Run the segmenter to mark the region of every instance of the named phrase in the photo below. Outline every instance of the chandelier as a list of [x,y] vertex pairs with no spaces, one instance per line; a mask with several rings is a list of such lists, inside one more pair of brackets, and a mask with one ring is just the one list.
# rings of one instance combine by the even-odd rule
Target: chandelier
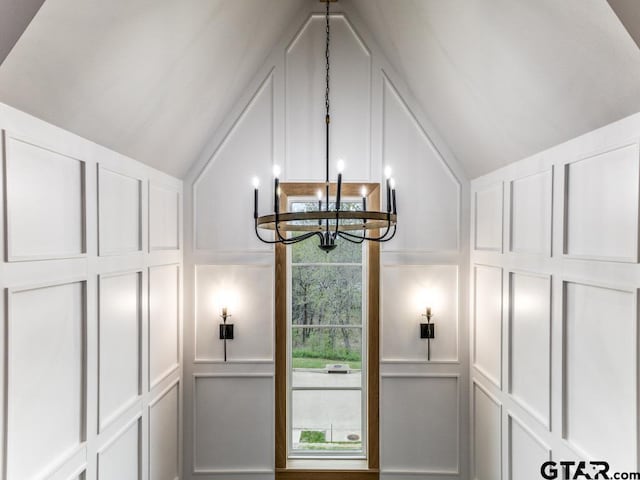
[[[319,240],[319,248],[326,252],[333,250],[337,245],[335,241],[339,238],[352,243],[363,243],[364,241],[385,242],[392,239],[396,233],[397,215],[395,184],[391,176],[391,167],[385,167],[386,187],[386,212],[366,210],[366,188],[361,188],[362,206],[360,210],[343,210],[341,204],[343,160],[337,162],[337,186],[334,203],[330,200],[329,161],[330,109],[330,0],[326,0],[326,33],[325,56],[326,61],[325,92],[325,134],[326,140],[325,163],[326,171],[324,196],[325,200],[323,209],[323,192],[318,190],[318,210],[296,212],[280,211],[280,200],[281,190],[279,184],[280,168],[275,164],[273,168],[274,186],[273,213],[258,216],[258,195],[259,179],[253,178],[254,194],[254,215],[255,231],[258,239],[265,243],[291,245],[317,236]],[[260,229],[274,231],[275,240],[264,239],[260,234]]]

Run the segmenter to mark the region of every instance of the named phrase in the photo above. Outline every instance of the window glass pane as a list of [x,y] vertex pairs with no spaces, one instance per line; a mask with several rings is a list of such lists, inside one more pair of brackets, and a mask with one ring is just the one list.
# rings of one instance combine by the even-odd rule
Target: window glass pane
[[[291,454],[320,455],[344,453],[349,456],[362,454],[363,421],[362,396],[363,329],[363,247],[340,239],[337,248],[327,253],[318,248],[318,238],[291,245],[290,282],[291,292],[289,341],[291,355],[289,359],[291,399],[289,406]],[[318,202],[301,200],[290,203],[290,211],[317,211]],[[360,210],[362,205],[358,202],[343,202],[342,210]]]
[[306,390],[302,391],[292,391],[292,452],[311,451],[320,453],[341,451],[354,452],[362,451],[362,438],[363,434],[361,425],[362,411],[361,391],[348,390],[310,391]]
[[301,266],[292,265],[292,325],[360,325],[362,321],[362,266],[347,266],[343,265],[329,266]]
[[322,387],[361,387],[362,335],[361,328],[313,328],[293,327],[292,332],[292,386],[297,387],[305,386]]
[[362,346],[361,337],[361,328],[315,328],[293,327],[292,332],[292,354],[293,368],[325,368],[325,363],[343,363],[348,364],[350,368],[359,370],[361,366],[361,350]]

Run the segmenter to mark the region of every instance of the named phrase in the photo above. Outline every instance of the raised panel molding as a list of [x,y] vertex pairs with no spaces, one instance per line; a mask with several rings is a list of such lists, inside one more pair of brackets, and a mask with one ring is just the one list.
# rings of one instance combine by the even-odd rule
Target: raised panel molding
[[149,378],[150,390],[179,367],[180,340],[179,301],[180,277],[180,267],[176,264],[150,267],[148,277],[149,287]]
[[166,250],[176,250],[180,248],[180,209],[181,205],[180,198],[180,192],[172,189],[149,182],[149,251]]
[[458,309],[458,265],[384,265],[382,269],[381,292],[381,307],[382,311],[381,322],[381,347],[382,363],[427,363],[426,340],[419,338],[419,323],[427,321],[423,318],[425,301],[429,302],[434,314],[433,320],[436,325],[436,338],[431,341],[431,363],[454,363],[458,361],[458,334],[459,330]]
[[393,175],[399,186],[397,192],[399,205],[404,218],[420,219],[420,221],[403,224],[392,241],[383,245],[383,251],[424,251],[429,252],[458,251],[460,241],[460,206],[461,184],[444,160],[421,125],[388,77],[383,73],[382,97],[383,163],[393,167]]
[[122,430],[98,452],[98,469],[97,480],[141,480],[142,476],[141,453],[142,455],[141,432],[141,418],[137,417],[134,422],[130,423]]
[[474,382],[472,399],[473,421],[473,480],[502,480],[502,430],[501,425],[502,407],[499,401],[494,398],[479,384]]
[[98,216],[99,234],[98,238],[99,250],[99,255],[121,255],[140,251],[142,247],[142,181],[138,179],[105,168],[98,165]]
[[507,463],[508,473],[507,480],[540,480],[540,468],[543,463],[551,459],[551,449],[541,441],[522,423],[510,414],[508,414],[508,456]]
[[48,285],[8,290],[7,363],[6,480],[18,480],[43,477],[55,470],[78,450],[86,438],[86,400],[85,396],[86,362],[86,286],[84,281]]
[[502,252],[503,246],[503,184],[500,182],[483,189],[475,192],[474,200],[474,248],[477,250],[482,250]]
[[636,143],[620,147],[564,165],[565,202],[564,215],[564,254],[575,258],[636,263],[638,259],[640,145]]
[[510,182],[510,229],[509,233],[510,251],[515,253],[551,256],[552,201],[553,171],[552,169],[521,178],[515,179]]
[[563,399],[564,437],[577,451],[590,458],[607,459],[614,471],[636,471],[638,466],[638,415],[637,408],[638,370],[637,358],[638,332],[638,290],[594,285],[569,281],[563,281],[564,305],[564,325],[565,329]]
[[223,344],[219,339],[218,323],[221,323],[219,305],[220,295],[225,297],[235,332],[234,339],[227,342],[228,363],[269,363],[273,361],[274,301],[273,283],[274,273],[272,265],[197,265],[195,271],[196,310],[194,335],[195,363],[224,363]]
[[[193,475],[216,474],[273,473],[273,446],[274,432],[273,417],[274,401],[273,374],[265,373],[247,373],[243,374],[194,374],[193,401],[194,428],[193,437]],[[246,434],[247,428],[251,429],[251,435]]]
[[179,466],[180,450],[180,382],[175,382],[158,395],[149,405],[148,409],[149,421],[149,478],[155,480],[177,480],[180,476]]
[[[503,269],[504,338],[493,346],[502,350],[504,385],[494,384],[473,351],[471,377],[483,387],[486,394],[503,407],[501,432],[502,476],[510,480],[539,480],[541,464],[547,460],[601,460],[609,462],[611,472],[638,472],[640,457],[640,351],[639,319],[640,270],[638,252],[640,182],[640,114],[636,114],[472,180],[471,192],[487,192],[485,200],[471,198],[471,209],[485,210],[485,221],[480,221],[480,212],[470,226],[479,230],[472,234],[471,266],[488,265]],[[478,342],[477,301],[482,297],[481,311],[488,312],[497,305],[486,296],[491,289],[490,276],[476,277],[471,307],[472,348],[487,341]],[[471,406],[472,421],[486,420],[486,414]],[[503,188],[504,208],[487,208],[500,202],[500,184]],[[483,476],[498,480],[501,474],[497,470]],[[486,435],[477,434],[473,441],[487,443]],[[490,212],[501,211],[492,221]],[[504,249],[498,249],[501,237],[504,241]],[[489,458],[485,451],[478,458]],[[506,230],[500,235],[500,223]],[[476,289],[484,284],[482,294]]]
[[83,256],[86,252],[85,211],[85,162],[14,137],[5,132],[5,168],[6,222],[6,255],[8,261],[40,260]]
[[99,276],[98,345],[98,400],[99,430],[103,430],[109,423],[133,404],[142,393],[142,344],[142,271]]
[[[459,375],[419,374],[382,374],[381,405],[381,456],[382,474],[389,475],[456,475],[460,474],[459,457],[460,440],[459,435],[460,424],[459,411]],[[412,438],[411,442],[397,441],[405,438]]]
[[[310,16],[285,50],[285,136],[286,162],[283,174],[288,181],[325,181],[324,161],[325,138],[322,120],[325,114],[323,102],[318,101],[324,97],[324,55],[310,57],[309,52],[324,50],[325,16],[315,14]],[[372,80],[370,51],[346,17],[335,13],[331,18],[331,35],[334,42],[341,47],[331,50],[331,126],[330,149],[332,160],[330,167],[331,178],[335,178],[334,164],[339,157],[346,161],[345,175],[351,181],[370,181],[371,163],[371,87]]]
[[551,400],[551,276],[533,274],[522,272],[509,272],[509,392],[518,403],[548,429],[550,428]]
[[[165,480],[179,480],[181,459],[179,423],[182,405],[178,389],[173,390],[175,466],[166,468],[169,448],[156,448],[168,439],[167,422],[157,420],[166,403],[155,404],[150,413],[150,403],[163,388],[182,379],[180,363],[149,393],[149,269],[174,263],[176,298],[181,297],[182,244],[172,251],[150,253],[148,185],[155,185],[173,192],[177,218],[173,230],[179,235],[183,181],[10,107],[0,103],[0,197],[5,218],[0,225],[0,245],[4,263],[0,267],[0,308],[3,313],[3,332],[0,350],[0,382],[3,394],[0,403],[0,477],[4,480],[158,480],[165,471],[172,476]],[[158,289],[157,297],[167,294],[156,274],[151,290]],[[163,339],[163,325],[155,322],[154,340]],[[150,443],[154,451],[155,467],[149,476]],[[175,351],[181,346],[178,339],[181,317],[177,316]],[[169,216],[162,205],[155,207],[158,215]],[[156,365],[167,366],[166,355]],[[155,426],[148,430],[151,416]]]
[[[224,252],[270,251],[272,247],[266,246],[257,239],[254,230],[253,219],[250,214],[253,210],[253,200],[250,183],[253,174],[262,179],[263,183],[260,189],[259,208],[261,212],[268,210],[273,206],[273,192],[270,186],[274,159],[274,83],[272,70],[265,79],[229,131],[207,164],[194,181],[193,186],[194,250]],[[238,195],[238,187],[246,184],[248,195]]]
[[475,265],[473,272],[474,309],[473,314],[473,348],[472,357],[474,367],[482,373],[500,389],[502,385],[502,349],[503,291],[502,268],[493,266]]

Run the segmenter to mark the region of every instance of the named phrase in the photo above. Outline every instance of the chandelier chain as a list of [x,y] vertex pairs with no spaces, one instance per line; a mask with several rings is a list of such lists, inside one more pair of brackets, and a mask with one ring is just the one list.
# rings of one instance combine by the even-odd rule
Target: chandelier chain
[[330,102],[329,98],[330,94],[330,15],[329,11],[330,5],[330,1],[328,0],[326,2],[326,13],[325,17],[326,23],[325,31],[326,35],[325,56],[326,64],[326,79],[325,98],[326,118],[328,124],[330,115]]

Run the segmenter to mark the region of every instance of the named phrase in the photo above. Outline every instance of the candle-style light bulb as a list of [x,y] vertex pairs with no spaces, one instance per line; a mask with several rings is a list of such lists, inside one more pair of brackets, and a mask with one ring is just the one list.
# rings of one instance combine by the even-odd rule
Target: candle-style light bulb
[[227,306],[222,306],[221,309],[221,316],[223,317],[227,317],[228,315],[228,310]]
[[367,210],[366,198],[367,196],[367,188],[364,186],[362,186],[360,191],[362,199],[362,210],[365,211]]
[[394,178],[390,178],[389,180],[391,189],[395,189],[396,187],[396,182]]
[[281,170],[280,166],[276,164],[277,165],[273,165],[273,174],[274,178],[279,178],[280,174],[281,174]]
[[342,173],[343,172],[345,167],[345,163],[343,159],[338,159],[336,167],[338,173]]
[[392,173],[392,169],[391,167],[387,165],[384,170],[384,174],[386,179],[392,178],[391,177]]
[[260,182],[258,177],[256,176],[255,175],[252,179],[252,184],[254,188],[254,189],[258,189],[259,185]]

